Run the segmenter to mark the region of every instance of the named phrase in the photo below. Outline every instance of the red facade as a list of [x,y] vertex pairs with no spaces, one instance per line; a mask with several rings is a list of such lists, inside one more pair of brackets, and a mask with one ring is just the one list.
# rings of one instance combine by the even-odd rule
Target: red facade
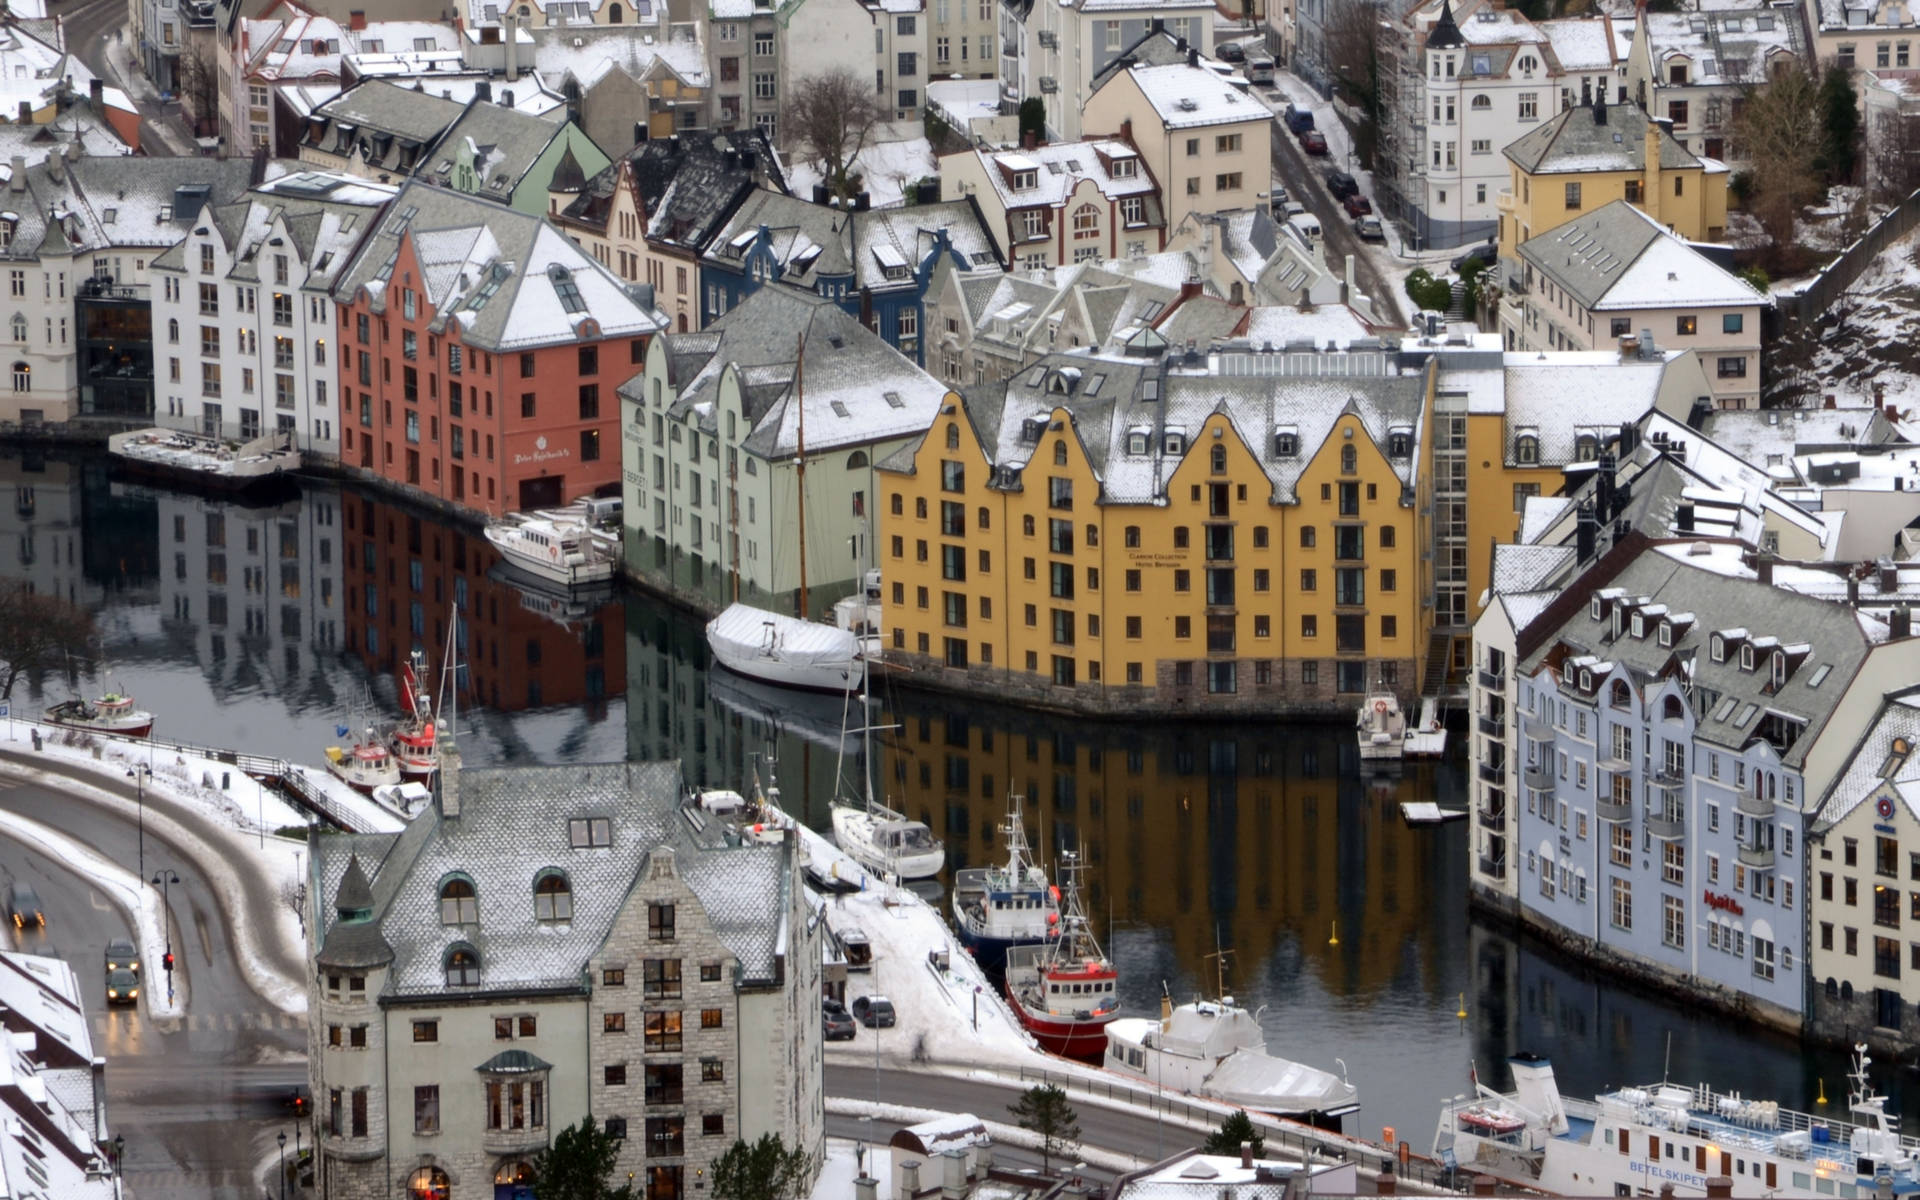
[[616,493],[621,479],[617,386],[642,369],[645,336],[601,337],[590,318],[575,341],[502,351],[464,340],[455,321],[433,333],[435,318],[409,234],[404,236],[379,305],[365,287],[339,308],[343,461],[434,497],[490,514],[566,504],[585,495]]

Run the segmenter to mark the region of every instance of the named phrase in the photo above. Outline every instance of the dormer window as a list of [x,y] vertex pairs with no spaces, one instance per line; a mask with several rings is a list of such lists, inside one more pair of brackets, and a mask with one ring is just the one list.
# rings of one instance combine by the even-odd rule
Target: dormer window
[[534,911],[536,921],[544,923],[557,923],[570,921],[573,913],[571,887],[567,877],[562,871],[550,869],[542,873],[536,881],[534,888]]
[[1113,178],[1120,179],[1131,179],[1137,177],[1137,171],[1138,161],[1133,158],[1121,158],[1113,161],[1111,173]]
[[1631,624],[1632,636],[1636,639],[1643,639],[1645,635],[1645,622],[1643,614],[1636,612],[1632,615]]
[[449,949],[444,960],[444,974],[446,987],[477,987],[480,982],[480,959],[477,951],[469,945],[459,944]]
[[1389,457],[1397,459],[1410,457],[1412,448],[1412,431],[1401,429],[1396,429],[1389,432],[1387,449]]
[[1299,450],[1299,438],[1296,432],[1280,432],[1275,434],[1274,443],[1274,452],[1277,458],[1292,458],[1297,457]]
[[1615,679],[1610,686],[1609,702],[1612,707],[1620,709],[1629,709],[1631,702],[1631,690],[1625,681]]
[[1712,636],[1710,643],[1710,657],[1713,662],[1720,663],[1725,661],[1725,643],[1722,635],[1717,633]]
[[1598,440],[1593,434],[1582,434],[1576,439],[1575,450],[1575,460],[1583,462],[1596,460],[1598,456]]
[[1740,669],[1744,671],[1753,671],[1755,664],[1754,651],[1751,643],[1741,645],[1739,659]]
[[444,881],[440,890],[440,907],[442,924],[447,926],[474,924],[478,923],[477,894],[473,881],[463,876],[455,876]]
[[598,848],[611,847],[610,820],[606,818],[576,818],[569,820],[569,843],[572,848]]
[[1784,651],[1776,650],[1771,656],[1770,684],[1773,690],[1777,691],[1784,686],[1787,678],[1787,657]]
[[1186,441],[1183,433],[1169,432],[1164,435],[1163,442],[1163,452],[1167,455],[1180,455],[1184,453]]
[[1670,622],[1662,621],[1658,629],[1658,644],[1663,648],[1671,648],[1673,644],[1673,627]]
[[1515,439],[1515,462],[1521,465],[1536,465],[1539,461],[1539,438],[1532,434],[1523,434]]
[[1037,184],[1037,170],[1016,170],[1013,174],[1013,188],[1017,191],[1032,190]]
[[1590,619],[1597,621],[1604,619],[1605,612],[1603,599],[1596,594],[1592,599],[1590,605]]
[[1579,687],[1582,692],[1591,692],[1593,685],[1591,671],[1584,668],[1579,672]]

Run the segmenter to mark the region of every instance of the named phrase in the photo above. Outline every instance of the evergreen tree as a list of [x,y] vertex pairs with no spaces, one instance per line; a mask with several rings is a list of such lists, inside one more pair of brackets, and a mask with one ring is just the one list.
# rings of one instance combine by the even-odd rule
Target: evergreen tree
[[1851,81],[1851,72],[1834,64],[1829,64],[1822,75],[1818,95],[1824,135],[1819,166],[1829,184],[1848,184],[1854,178],[1861,121],[1856,94]]
[[560,1130],[550,1148],[541,1150],[532,1162],[539,1200],[635,1200],[630,1184],[614,1188],[610,1182],[616,1168],[621,1140],[605,1132],[592,1117],[583,1117],[577,1125]]
[[1028,135],[1032,134],[1032,140],[1037,144],[1045,140],[1045,103],[1041,97],[1031,96],[1021,101],[1018,110],[1018,128],[1024,145]]
[[[714,1200],[787,1200],[804,1195],[812,1182],[811,1159],[807,1152],[797,1147],[789,1149],[777,1134],[767,1133],[751,1144],[739,1139],[720,1157],[712,1162]],[[540,1200],[547,1200],[543,1191]]]
[[1243,1143],[1251,1143],[1253,1156],[1261,1157],[1264,1146],[1264,1137],[1258,1131],[1244,1111],[1235,1111],[1224,1119],[1219,1129],[1209,1135],[1203,1146],[1203,1153],[1218,1155],[1237,1155]]
[[1076,1114],[1063,1090],[1052,1085],[1038,1085],[1027,1090],[1009,1109],[1020,1127],[1041,1135],[1044,1173],[1050,1173],[1051,1158],[1057,1155],[1064,1156],[1078,1141],[1080,1133]]

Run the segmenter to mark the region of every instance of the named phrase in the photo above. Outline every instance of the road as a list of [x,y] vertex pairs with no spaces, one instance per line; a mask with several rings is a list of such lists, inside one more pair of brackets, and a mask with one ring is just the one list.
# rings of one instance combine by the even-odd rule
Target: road
[[1369,253],[1352,230],[1351,219],[1329,193],[1322,176],[1339,165],[1331,158],[1308,159],[1277,117],[1270,124],[1273,167],[1292,199],[1306,206],[1321,221],[1329,269],[1343,275],[1345,255],[1354,255],[1356,278],[1361,290],[1372,298],[1376,313],[1384,324],[1398,328],[1406,324],[1395,290],[1379,271]]
[[[908,1072],[829,1063],[825,1070],[825,1090],[829,1096],[865,1101],[877,1100],[881,1103],[972,1114],[983,1119],[1014,1123],[1007,1110],[1024,1088],[1015,1083]],[[1183,1124],[1158,1120],[1154,1114],[1082,1103],[1075,1106],[1084,1145],[1128,1155],[1152,1155],[1152,1162],[1205,1140]]]
[[[304,1018],[278,1012],[252,991],[241,974],[214,894],[198,869],[149,830],[146,837],[146,873],[171,868],[181,880],[169,886],[175,959],[191,984],[190,1005],[184,1021],[154,1022],[145,1007],[106,1009],[102,953],[109,938],[131,936],[127,917],[87,880],[36,847],[0,838],[0,884],[24,879],[38,890],[47,916],[47,929],[21,934],[21,950],[60,954],[76,971],[93,1031],[95,1052],[107,1056],[108,1115],[114,1131],[126,1138],[126,1188],[146,1200],[259,1200],[256,1166],[278,1151],[273,1135],[294,1130],[282,1100],[306,1079]],[[36,784],[0,775],[0,807],[54,826],[129,867],[137,862],[137,825]],[[145,963],[143,987],[161,985],[160,963]]]
[[[140,137],[142,149],[150,156],[174,155],[192,147],[192,140],[176,104],[163,105],[137,65],[130,67],[135,79],[109,61],[109,46],[117,41],[131,50],[133,46],[133,32],[127,22],[127,0],[84,0],[63,9],[62,24],[67,47],[96,75],[127,92],[144,117]],[[120,64],[137,64],[137,53],[131,59],[122,53],[117,60]]]
[[[899,1122],[879,1121],[869,1122],[861,1118],[829,1115],[826,1120],[826,1130],[829,1137],[855,1141],[878,1140],[884,1143],[905,1126]],[[1020,1172],[1038,1172],[1044,1167],[1041,1155],[1036,1151],[996,1144],[993,1148],[993,1165],[997,1170]],[[1113,1180],[1116,1173],[1086,1165],[1073,1173],[1091,1182],[1104,1185]],[[1049,1165],[1054,1169],[1072,1165],[1073,1159],[1062,1160],[1057,1157]],[[923,1178],[923,1184],[933,1185],[939,1182],[937,1177]]]

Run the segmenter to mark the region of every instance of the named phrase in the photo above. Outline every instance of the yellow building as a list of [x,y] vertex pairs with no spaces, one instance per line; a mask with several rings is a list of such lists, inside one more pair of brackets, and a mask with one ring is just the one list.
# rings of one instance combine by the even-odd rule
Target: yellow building
[[1406,367],[1397,351],[1359,342],[1346,351],[1260,351],[1230,342],[1205,355],[1112,359],[1056,354],[944,408],[921,444],[881,463],[880,564],[888,584],[889,660],[969,691],[1098,711],[1351,711],[1365,692],[1382,687],[1409,695],[1421,689],[1430,629],[1428,434],[1434,374],[1432,360]]
[[1651,119],[1636,104],[1592,104],[1570,107],[1503,149],[1510,166],[1510,188],[1498,196],[1500,256],[1512,259],[1519,244],[1616,200],[1626,200],[1685,240],[1721,241],[1727,221],[1727,172],[1721,164],[1704,162],[1685,149],[1664,122]]

